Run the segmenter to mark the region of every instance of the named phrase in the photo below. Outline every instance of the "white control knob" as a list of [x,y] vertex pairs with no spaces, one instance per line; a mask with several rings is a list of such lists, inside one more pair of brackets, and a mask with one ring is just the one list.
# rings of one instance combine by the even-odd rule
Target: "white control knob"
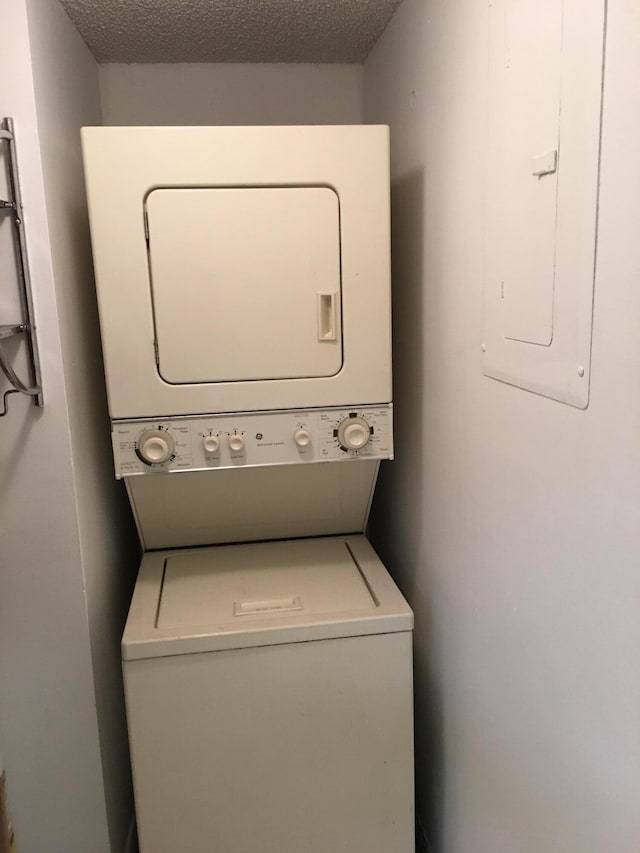
[[220,444],[219,438],[214,435],[209,435],[203,437],[202,445],[205,453],[211,454],[215,453],[219,450]]
[[244,437],[238,434],[234,434],[229,437],[229,446],[232,451],[238,452],[244,449],[245,444]]
[[370,437],[370,427],[368,422],[362,417],[351,417],[342,421],[338,427],[338,439],[342,447],[349,450],[359,450],[366,446]]
[[294,440],[297,446],[301,448],[307,447],[311,441],[311,436],[308,430],[302,428],[298,428],[294,434]]
[[172,437],[167,431],[153,430],[146,430],[140,437],[138,443],[138,449],[140,457],[148,464],[161,464],[167,461],[172,455],[174,448],[174,442]]

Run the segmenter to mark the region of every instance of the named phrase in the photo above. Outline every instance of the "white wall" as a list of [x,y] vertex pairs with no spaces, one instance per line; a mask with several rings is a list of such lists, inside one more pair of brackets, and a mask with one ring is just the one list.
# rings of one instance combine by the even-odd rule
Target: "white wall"
[[362,119],[362,92],[363,68],[357,65],[173,64],[143,65],[105,64],[99,68],[104,120],[106,125],[196,125],[203,124],[250,125],[359,123]]
[[[0,59],[0,109],[16,119],[38,330],[42,356],[45,408],[38,412],[27,399],[11,397],[9,415],[0,421],[1,517],[0,598],[0,736],[18,850],[41,853],[121,853],[132,810],[118,649],[128,594],[135,571],[136,548],[130,537],[130,515],[122,490],[117,490],[113,480],[88,240],[79,144],[79,124],[100,121],[97,66],[56,0],[20,0],[2,9],[4,51]],[[19,301],[12,273],[9,221],[0,222],[1,323],[18,316]]]
[[91,648],[108,821],[112,850],[122,852],[133,812],[119,646],[137,567],[139,549],[124,487],[114,479],[84,186],[80,144],[80,127],[102,122],[97,64],[59,4],[50,0],[29,0],[29,25],[39,134],[68,404],[77,518]]
[[[0,110],[16,120],[37,322],[42,356],[45,409],[38,411],[27,398],[11,397],[9,415],[0,421],[0,469],[2,473],[0,504],[0,743],[7,780],[8,799],[16,834],[17,849],[36,853],[108,851],[106,812],[101,774],[89,638],[76,511],[66,393],[37,132],[25,0],[3,4],[2,17],[3,47],[0,56]],[[0,277],[3,283],[0,305],[0,323],[17,316],[19,301],[13,282],[8,220],[0,221]],[[0,198],[6,194],[3,177]]]
[[482,0],[405,0],[365,65],[365,119],[391,123],[392,141],[397,461],[385,468],[372,521],[375,541],[415,608],[419,805],[437,853],[602,853],[640,850],[640,672],[637,662],[640,646],[640,476],[637,318],[640,314],[640,89],[631,83],[640,76],[640,6],[631,0],[610,0],[605,81],[601,195],[590,406],[583,412],[481,376],[481,326],[487,4]]

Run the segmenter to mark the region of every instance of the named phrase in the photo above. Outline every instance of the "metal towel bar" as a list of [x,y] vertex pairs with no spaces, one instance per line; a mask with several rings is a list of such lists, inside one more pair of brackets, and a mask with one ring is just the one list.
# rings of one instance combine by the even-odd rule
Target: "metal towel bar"
[[[24,321],[10,324],[0,324],[0,368],[12,387],[3,394],[3,407],[0,413],[0,417],[4,417],[8,412],[7,402],[8,396],[15,393],[21,393],[32,397],[35,405],[43,407],[43,400],[40,365],[36,334],[23,213],[23,207],[19,181],[14,124],[12,119],[5,117],[0,124],[0,140],[7,144],[9,180],[12,200],[0,200],[0,214],[7,213],[12,216],[16,249],[18,278],[21,289],[22,306]],[[3,347],[3,341],[18,335],[24,335],[28,346],[30,364],[33,382],[29,384],[22,381],[16,373]]]

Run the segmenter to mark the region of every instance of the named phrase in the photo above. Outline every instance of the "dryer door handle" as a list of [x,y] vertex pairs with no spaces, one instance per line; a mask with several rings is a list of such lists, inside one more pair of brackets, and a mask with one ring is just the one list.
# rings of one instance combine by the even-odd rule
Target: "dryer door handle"
[[337,341],[337,314],[336,310],[337,298],[337,293],[317,293],[317,300],[318,328],[318,341]]

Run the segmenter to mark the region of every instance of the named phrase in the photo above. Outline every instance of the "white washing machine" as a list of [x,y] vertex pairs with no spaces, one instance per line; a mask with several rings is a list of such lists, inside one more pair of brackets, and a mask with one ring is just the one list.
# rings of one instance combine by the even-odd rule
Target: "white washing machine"
[[389,222],[388,128],[344,126],[245,128],[86,128],[82,136],[116,476],[124,479],[145,552],[122,644],[126,701],[141,853],[414,853],[411,611],[364,536],[380,461],[393,458]]
[[148,553],[144,557],[123,640],[123,663],[139,832],[144,853],[400,853],[413,850],[412,613],[363,535]]

